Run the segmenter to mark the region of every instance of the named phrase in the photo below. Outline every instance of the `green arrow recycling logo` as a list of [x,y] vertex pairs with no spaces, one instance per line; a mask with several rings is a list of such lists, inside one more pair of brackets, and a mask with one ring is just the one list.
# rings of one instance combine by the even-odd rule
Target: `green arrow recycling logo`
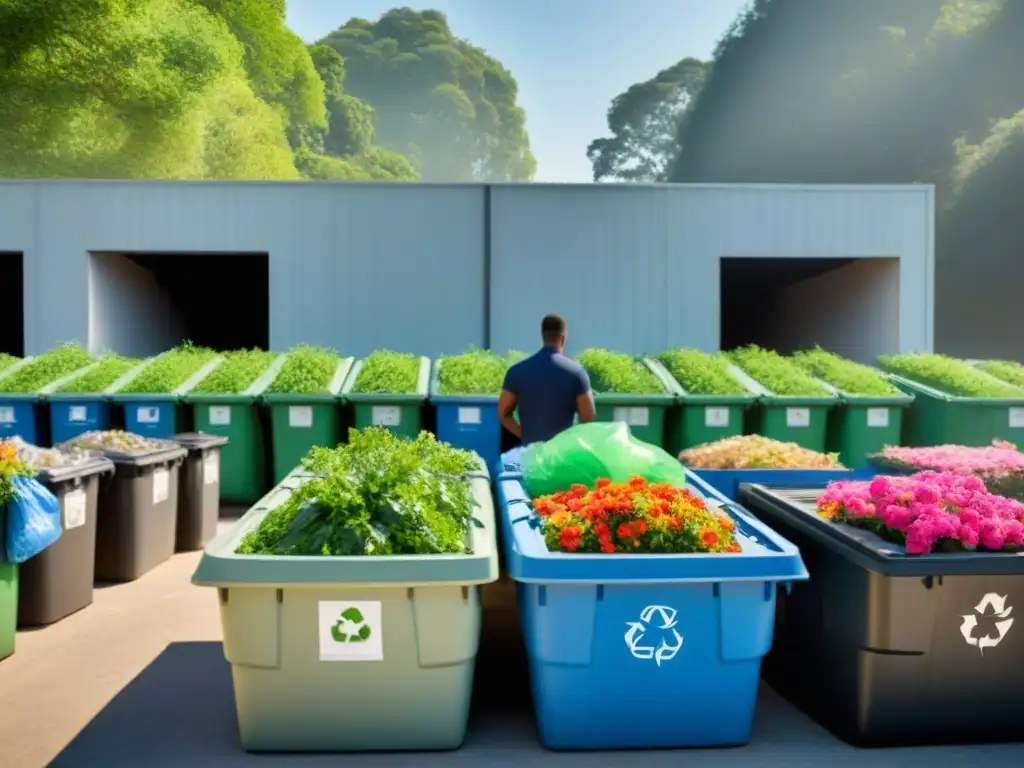
[[336,642],[343,643],[358,643],[368,641],[372,634],[372,629],[365,621],[361,611],[355,607],[351,607],[342,612],[338,620],[331,628],[331,635]]
[[384,626],[382,601],[362,600],[330,600],[317,602],[319,660],[327,662],[363,662],[382,661],[384,657]]

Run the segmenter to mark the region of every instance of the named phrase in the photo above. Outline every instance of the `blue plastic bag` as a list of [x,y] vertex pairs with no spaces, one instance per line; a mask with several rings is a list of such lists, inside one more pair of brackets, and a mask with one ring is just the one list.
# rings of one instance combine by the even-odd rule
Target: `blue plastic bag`
[[35,479],[27,477],[15,477],[12,481],[17,495],[8,505],[6,540],[6,551],[8,563],[18,564],[26,561],[55,543],[62,534],[59,500],[44,486]]

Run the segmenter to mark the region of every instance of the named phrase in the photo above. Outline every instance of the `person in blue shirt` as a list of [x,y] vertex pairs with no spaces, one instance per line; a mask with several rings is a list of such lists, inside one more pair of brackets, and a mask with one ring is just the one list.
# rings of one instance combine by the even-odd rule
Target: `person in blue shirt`
[[[543,347],[532,356],[511,366],[506,375],[498,405],[500,423],[510,432],[520,438],[523,445],[548,440],[573,425],[575,416],[582,423],[595,421],[595,408],[588,375],[581,365],[563,354],[567,333],[565,320],[560,315],[552,314],[543,318],[541,328]],[[518,424],[513,415],[517,408],[519,413]]]

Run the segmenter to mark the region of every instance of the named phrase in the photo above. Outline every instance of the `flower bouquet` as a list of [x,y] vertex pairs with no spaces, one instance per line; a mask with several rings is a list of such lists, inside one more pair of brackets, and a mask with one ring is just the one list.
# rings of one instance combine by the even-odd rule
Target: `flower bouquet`
[[689,490],[666,483],[651,483],[640,477],[633,477],[627,482],[612,482],[607,479],[599,479],[592,490],[582,485],[574,485],[567,491],[535,498],[532,506],[542,521],[546,544],[550,551],[596,553],[737,553],[742,551],[733,534],[736,525],[728,515],[708,508],[704,499]]
[[817,499],[817,512],[823,518],[869,530],[887,540],[905,546],[907,554],[925,554],[937,549],[941,551],[1012,551],[1024,547],[1024,503],[989,493],[980,477],[949,472],[928,472],[906,476],[879,476],[870,481],[839,481],[830,483]]
[[24,463],[19,455],[17,446],[9,440],[2,440],[0,444],[0,512],[11,501],[15,498],[16,493],[14,485],[14,478],[20,476],[27,476],[33,474],[31,468]]
[[973,447],[957,445],[947,445],[923,447],[903,447],[887,446],[879,453],[868,457],[871,463],[877,466],[907,473],[929,470],[940,472],[950,472],[961,475],[976,475],[984,481],[986,489],[991,493],[1024,501],[1024,456],[1013,443],[994,439],[991,445],[983,447]]
[[795,443],[778,441],[758,435],[731,437],[682,451],[678,459],[688,467],[695,469],[843,469],[836,454],[825,454],[807,449]]

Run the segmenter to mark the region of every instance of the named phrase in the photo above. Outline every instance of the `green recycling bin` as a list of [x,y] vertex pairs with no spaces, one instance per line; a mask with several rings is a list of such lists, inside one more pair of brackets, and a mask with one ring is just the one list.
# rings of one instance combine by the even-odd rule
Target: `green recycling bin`
[[220,464],[221,500],[230,503],[250,503],[261,497],[268,487],[266,451],[267,438],[260,410],[260,400],[264,391],[276,375],[284,361],[284,356],[280,354],[250,387],[240,394],[204,394],[191,391],[184,395],[184,401],[194,407],[195,432],[227,437],[228,443],[221,449]]
[[625,422],[629,426],[630,432],[636,439],[662,448],[666,447],[665,434],[666,415],[670,407],[676,403],[677,398],[670,382],[674,381],[668,372],[655,360],[647,358],[638,358],[637,362],[652,371],[662,387],[662,392],[638,394],[629,394],[594,391],[596,420],[604,422],[615,421]]
[[342,441],[340,414],[341,391],[355,360],[350,357],[340,361],[325,394],[264,394],[262,399],[269,406],[271,419],[274,483],[279,482],[299,465],[301,459],[314,446],[334,447]]
[[850,395],[837,390],[838,403],[828,414],[827,450],[839,454],[840,462],[845,466],[852,469],[868,466],[868,455],[878,453],[887,445],[900,445],[904,412],[914,400],[913,396],[905,394],[896,394],[889,396],[866,396]]
[[770,391],[735,365],[730,363],[730,371],[752,392],[758,396],[747,422],[747,433],[759,435],[782,442],[792,442],[812,451],[825,452],[827,447],[828,415],[839,402],[836,394],[822,395],[804,395],[782,396]]
[[356,393],[352,391],[356,383],[363,364],[362,359],[354,365],[342,391],[344,401],[354,407],[354,426],[358,429],[375,426],[382,426],[395,434],[412,438],[417,436],[422,426],[422,413],[428,394],[430,380],[431,362],[427,357],[421,357],[419,373],[415,391],[411,393]]

